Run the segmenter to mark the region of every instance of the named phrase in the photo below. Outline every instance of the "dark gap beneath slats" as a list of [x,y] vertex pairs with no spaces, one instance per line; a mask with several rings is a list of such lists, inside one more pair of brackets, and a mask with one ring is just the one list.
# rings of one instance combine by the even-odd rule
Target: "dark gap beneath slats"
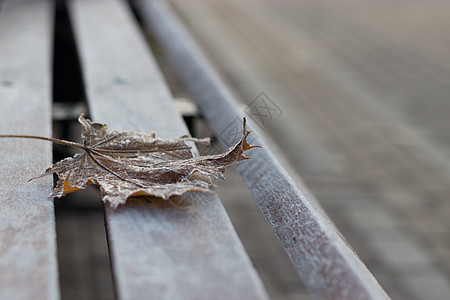
[[[98,189],[92,186],[86,190],[70,194],[60,199],[55,199],[55,208],[59,272],[61,299],[114,299],[114,294],[104,222],[103,211]],[[55,19],[53,59],[53,127],[54,137],[79,142],[81,126],[77,123],[77,118],[80,113],[90,116],[85,98],[84,88],[74,36],[65,0],[56,0],[55,7]],[[53,151],[54,162],[58,161],[75,153],[74,149],[54,144]]]

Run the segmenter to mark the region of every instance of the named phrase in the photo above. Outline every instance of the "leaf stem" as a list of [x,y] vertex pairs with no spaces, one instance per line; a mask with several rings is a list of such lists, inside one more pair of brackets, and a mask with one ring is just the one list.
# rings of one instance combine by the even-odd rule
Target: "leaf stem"
[[81,144],[69,141],[53,138],[37,136],[29,135],[12,135],[0,134],[0,138],[19,138],[36,139],[48,141],[66,146],[78,148],[85,150],[89,149],[85,146]]

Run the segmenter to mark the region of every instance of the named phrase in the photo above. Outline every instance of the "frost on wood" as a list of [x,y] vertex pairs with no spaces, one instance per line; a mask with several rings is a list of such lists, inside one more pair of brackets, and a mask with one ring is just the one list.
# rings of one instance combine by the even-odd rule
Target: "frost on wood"
[[185,136],[178,138],[157,138],[154,134],[118,131],[110,129],[104,124],[92,122],[81,115],[78,120],[82,125],[82,134],[83,144],[79,144],[56,139],[21,135],[0,135],[0,137],[15,137],[43,139],[58,143],[83,149],[84,153],[59,161],[49,168],[38,178],[56,173],[59,179],[57,184],[51,196],[58,198],[80,189],[85,189],[88,184],[94,184],[100,187],[102,200],[109,203],[113,208],[125,203],[129,197],[146,196],[153,196],[167,199],[171,196],[183,194],[187,192],[210,192],[213,188],[210,177],[224,179],[223,172],[234,163],[247,159],[243,152],[258,146],[249,145],[246,140],[250,132],[246,128],[245,117],[243,121],[243,132],[240,141],[226,153],[209,156],[204,156],[193,158],[188,142],[203,143],[209,143],[209,139],[198,139]]

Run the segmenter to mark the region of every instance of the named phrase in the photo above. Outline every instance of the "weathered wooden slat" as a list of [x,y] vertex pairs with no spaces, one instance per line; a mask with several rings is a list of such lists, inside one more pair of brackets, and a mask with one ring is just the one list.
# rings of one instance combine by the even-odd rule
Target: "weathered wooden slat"
[[[59,299],[57,260],[53,201],[48,197],[52,189],[52,178],[45,178],[29,182],[29,179],[42,173],[52,163],[52,147],[50,143],[32,140],[10,139],[1,139],[0,146],[0,299]],[[17,134],[21,133],[51,136],[51,58],[53,9],[50,1],[20,0],[11,0],[5,2],[0,15],[0,133]]]
[[[193,203],[186,207],[175,206],[173,201],[154,200],[150,203],[143,201],[132,201],[116,210],[105,207],[107,232],[117,294],[120,299],[146,299],[150,298],[167,299],[185,298],[189,299],[236,298],[266,298],[265,292],[258,277],[233,228],[219,199],[216,194],[192,194],[186,197],[175,199]],[[169,92],[158,69],[126,5],[119,1],[93,0],[78,0],[72,2],[69,9],[73,21],[91,113],[95,121],[106,122],[113,128],[127,130],[153,131],[164,137],[176,137],[187,133],[187,129],[180,116],[176,111]]]
[[[262,135],[255,133],[252,142],[264,146],[251,154],[252,160],[237,167],[248,187],[279,239],[309,291],[318,298],[347,299],[372,299],[389,298],[383,289],[343,238],[301,181],[296,175],[285,170],[271,150],[272,146]],[[216,135],[220,135],[221,142],[229,145],[232,141],[227,139],[233,135],[222,134],[236,119],[240,119],[243,114],[238,108],[237,102],[218,77],[190,36],[165,3],[161,1],[139,0],[137,2],[141,16],[165,51],[173,66],[178,72],[197,101],[200,108]]]

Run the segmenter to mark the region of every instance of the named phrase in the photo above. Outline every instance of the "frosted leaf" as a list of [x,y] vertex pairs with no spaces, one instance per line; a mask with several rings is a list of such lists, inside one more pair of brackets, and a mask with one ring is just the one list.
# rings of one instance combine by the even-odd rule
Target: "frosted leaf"
[[[78,120],[82,125],[82,144],[47,138],[40,138],[83,149],[84,153],[59,161],[45,171],[40,177],[50,175],[54,173],[58,174],[58,182],[51,196],[60,197],[80,189],[85,189],[88,184],[94,184],[100,187],[102,200],[115,208],[119,205],[126,203],[128,198],[138,196],[153,196],[165,199],[175,195],[181,195],[188,192],[212,192],[213,186],[210,177],[223,179],[223,172],[234,163],[247,159],[243,152],[258,146],[249,145],[246,140],[250,132],[246,128],[246,122],[244,117],[242,137],[239,142],[225,153],[216,155],[193,157],[188,142],[203,143],[209,143],[209,139],[198,139],[185,136],[178,138],[157,138],[155,134],[141,133],[129,131],[118,131],[110,129],[107,125],[92,122],[81,115]],[[25,136],[8,136],[12,137],[27,137]]]

